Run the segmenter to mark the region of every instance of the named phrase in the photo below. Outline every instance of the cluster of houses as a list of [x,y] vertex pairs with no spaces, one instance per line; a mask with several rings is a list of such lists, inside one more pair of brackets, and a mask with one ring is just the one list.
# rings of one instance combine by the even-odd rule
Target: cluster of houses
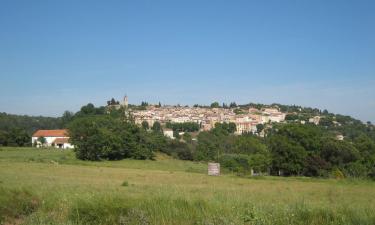
[[140,124],[144,121],[148,122],[149,126],[151,126],[157,121],[164,125],[168,122],[174,123],[193,122],[198,123],[200,126],[202,131],[213,129],[216,123],[236,123],[236,134],[239,134],[251,132],[255,133],[257,130],[256,126],[259,124],[263,124],[271,122],[284,122],[286,114],[281,112],[276,108],[265,108],[261,110],[251,108],[245,111],[241,110],[236,112],[235,109],[227,108],[214,108],[194,107],[166,106],[160,107],[154,106],[150,106],[143,110],[133,111],[132,114],[137,124]]

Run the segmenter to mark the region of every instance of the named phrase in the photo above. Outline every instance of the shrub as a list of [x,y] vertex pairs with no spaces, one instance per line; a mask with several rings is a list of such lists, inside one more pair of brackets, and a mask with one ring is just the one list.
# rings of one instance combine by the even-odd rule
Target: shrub
[[336,168],[332,170],[332,177],[336,179],[344,179],[345,177],[341,170],[337,168]]
[[193,160],[193,152],[190,145],[186,143],[178,141],[179,140],[173,140],[169,142],[166,153],[175,157],[182,160]]
[[375,165],[370,171],[368,175],[371,179],[375,180]]
[[221,156],[220,155],[219,161],[223,167],[229,169],[230,171],[242,174],[250,173],[251,169],[250,165],[249,163],[251,159],[250,158],[248,155],[236,154],[225,154]]
[[367,169],[366,166],[365,166],[359,162],[354,162],[356,163],[350,163],[346,166],[345,173],[346,176],[353,177],[357,178],[366,177],[367,173]]

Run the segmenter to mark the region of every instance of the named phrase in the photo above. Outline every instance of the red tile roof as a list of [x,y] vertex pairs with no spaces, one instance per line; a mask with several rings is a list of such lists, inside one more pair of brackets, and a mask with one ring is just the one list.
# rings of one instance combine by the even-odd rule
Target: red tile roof
[[69,138],[56,138],[53,143],[58,144],[70,143],[69,142]]
[[58,130],[39,130],[35,132],[32,136],[35,137],[68,137],[68,131],[65,129],[62,129]]

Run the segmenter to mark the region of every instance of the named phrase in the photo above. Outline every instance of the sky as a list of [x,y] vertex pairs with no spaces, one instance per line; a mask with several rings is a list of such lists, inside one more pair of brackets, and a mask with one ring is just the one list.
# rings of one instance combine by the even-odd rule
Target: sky
[[82,106],[90,102],[98,106],[105,105],[107,100],[113,97],[120,100],[126,93],[131,104],[138,104],[143,101],[166,104],[209,104],[214,101],[245,103],[254,102],[268,104],[272,103],[291,104],[327,109],[331,112],[352,116],[363,121],[375,121],[375,1],[315,0],[180,0],[88,1],[52,0],[44,1],[0,0],[0,112],[31,115],[60,116],[65,110],[76,111]]

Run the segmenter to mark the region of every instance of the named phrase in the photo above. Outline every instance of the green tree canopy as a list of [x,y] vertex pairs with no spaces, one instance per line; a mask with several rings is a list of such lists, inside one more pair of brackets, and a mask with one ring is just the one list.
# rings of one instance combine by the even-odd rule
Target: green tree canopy
[[213,102],[211,105],[211,108],[219,108],[220,106],[221,105],[217,102]]
[[155,145],[152,138],[135,125],[131,123],[105,115],[103,116],[88,116],[75,119],[69,126],[69,131],[70,139],[75,148],[77,158],[85,160],[100,160],[104,159],[115,160],[126,158],[145,159],[151,159],[154,157]]

